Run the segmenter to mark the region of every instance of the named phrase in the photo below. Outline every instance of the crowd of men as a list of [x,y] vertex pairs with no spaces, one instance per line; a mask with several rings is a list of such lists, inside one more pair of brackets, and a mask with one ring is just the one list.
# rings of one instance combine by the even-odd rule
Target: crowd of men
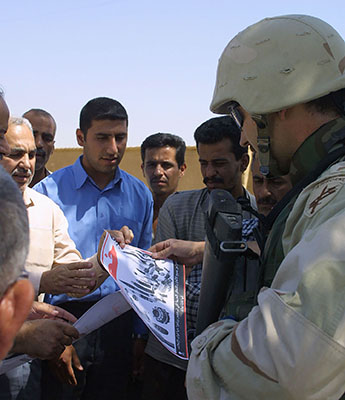
[[[194,134],[204,189],[178,191],[178,185],[186,170],[185,154],[186,146],[181,137],[168,133],[158,133],[148,136],[141,145],[142,171],[148,186],[119,167],[126,150],[128,134],[128,114],[120,101],[104,97],[93,98],[81,109],[76,138],[83,151],[74,164],[51,173],[45,165],[53,151],[57,124],[48,111],[34,108],[17,117],[11,117],[2,92],[0,101],[0,360],[21,352],[31,356],[31,360],[0,375],[0,399],[227,399],[341,399],[345,392],[345,193],[345,42],[332,27],[320,19],[303,15],[291,15],[265,19],[245,29],[231,40],[220,58],[211,110],[224,116],[212,118],[198,126]],[[189,362],[173,355],[148,330],[132,309],[80,339],[72,323],[101,299],[120,289],[99,264],[96,251],[105,230],[109,230],[122,247],[129,244],[151,251],[154,258],[171,258],[185,265],[187,332],[191,350]],[[216,321],[201,332],[197,331],[204,304],[220,276],[207,257],[210,230],[208,217],[214,194],[223,191],[239,206],[242,252],[226,263],[231,277],[226,283],[227,291]],[[250,165],[249,148],[253,151],[251,166],[253,195],[242,185],[242,175]]]

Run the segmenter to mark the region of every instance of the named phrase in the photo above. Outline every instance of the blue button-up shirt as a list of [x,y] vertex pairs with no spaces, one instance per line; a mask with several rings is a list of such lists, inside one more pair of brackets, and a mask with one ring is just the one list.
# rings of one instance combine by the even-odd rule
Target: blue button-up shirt
[[[150,247],[152,235],[153,202],[151,193],[143,182],[117,167],[114,178],[102,191],[85,171],[81,163],[82,155],[74,164],[53,173],[37,184],[34,189],[41,193],[46,195],[59,205],[68,220],[70,236],[75,243],[83,258],[89,257],[97,252],[99,240],[105,229],[114,229],[119,230],[123,225],[127,225],[134,233],[132,245],[145,249]],[[99,288],[92,293],[77,300],[82,301],[96,301],[105,296],[116,291],[118,287],[112,277],[108,277]],[[64,294],[51,296],[45,299],[53,304],[58,304],[75,299]]]

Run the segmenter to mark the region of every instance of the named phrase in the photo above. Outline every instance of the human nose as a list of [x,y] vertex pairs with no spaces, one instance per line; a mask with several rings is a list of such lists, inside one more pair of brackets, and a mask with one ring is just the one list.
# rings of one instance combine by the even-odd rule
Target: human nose
[[29,156],[26,152],[25,156],[24,154],[20,161],[19,166],[24,169],[29,170],[31,166],[30,165],[30,161]]
[[271,189],[269,183],[265,178],[262,186],[262,197],[268,197],[272,195]]
[[36,134],[35,139],[36,148],[42,148],[43,146],[43,142],[42,137],[41,135],[37,135]]
[[246,131],[242,129],[240,139],[240,146],[245,147],[249,145],[249,142],[245,132]]
[[156,166],[154,170],[154,175],[157,176],[162,176],[163,174],[163,169],[161,165],[159,164],[157,165]]
[[107,149],[108,153],[112,154],[116,154],[118,153],[118,149],[117,145],[116,140],[115,138],[111,138],[110,141],[109,145]]
[[205,167],[204,171],[205,173],[205,177],[211,177],[216,175],[217,173],[216,168],[211,164],[213,163],[208,163]]

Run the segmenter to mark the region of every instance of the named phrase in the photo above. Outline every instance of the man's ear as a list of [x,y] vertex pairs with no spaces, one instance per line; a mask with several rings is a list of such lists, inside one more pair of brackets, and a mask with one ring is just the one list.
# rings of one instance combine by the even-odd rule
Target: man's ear
[[278,110],[277,114],[280,120],[282,120],[282,121],[286,119],[288,111],[288,109],[284,109],[279,111]]
[[14,340],[15,336],[27,317],[31,309],[34,297],[34,290],[30,281],[25,279],[15,282],[6,292],[0,301],[0,359],[3,359],[11,348]]
[[144,165],[142,162],[141,166],[142,172],[144,177],[146,178],[144,167]]
[[84,147],[85,140],[84,135],[85,134],[81,131],[82,130],[78,128],[76,131],[76,135],[77,141],[80,146]]
[[187,167],[185,162],[184,164],[183,164],[179,167],[180,171],[179,175],[181,178],[184,174]]
[[240,169],[242,173],[246,170],[249,164],[249,156],[246,152],[245,154],[243,154],[241,158]]

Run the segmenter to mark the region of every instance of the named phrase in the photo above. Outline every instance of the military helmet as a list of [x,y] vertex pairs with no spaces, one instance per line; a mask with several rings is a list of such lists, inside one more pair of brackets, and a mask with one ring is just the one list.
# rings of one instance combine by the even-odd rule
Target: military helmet
[[210,109],[217,114],[227,114],[228,106],[231,101],[235,101],[242,105],[249,113],[265,114],[287,108],[300,103],[305,103],[345,87],[345,43],[337,31],[325,22],[317,18],[305,15],[288,15],[264,19],[249,27],[234,37],[226,47],[221,56],[218,66],[216,85]]

